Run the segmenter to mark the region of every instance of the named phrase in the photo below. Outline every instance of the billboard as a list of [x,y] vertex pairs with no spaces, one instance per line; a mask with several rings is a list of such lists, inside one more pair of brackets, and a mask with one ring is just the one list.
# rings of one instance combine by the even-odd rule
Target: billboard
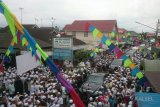
[[64,49],[72,48],[72,38],[67,38],[69,37],[65,38],[54,38],[53,41],[53,48],[66,48]]
[[72,60],[72,50],[70,49],[54,49],[53,52],[53,59],[64,60]]

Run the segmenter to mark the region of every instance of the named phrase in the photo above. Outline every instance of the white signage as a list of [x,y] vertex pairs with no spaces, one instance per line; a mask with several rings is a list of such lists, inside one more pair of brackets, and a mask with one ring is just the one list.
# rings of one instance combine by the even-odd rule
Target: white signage
[[[32,56],[32,54],[28,52],[22,55],[16,56],[17,71],[18,74],[22,74],[34,68],[35,68],[40,65],[38,62],[38,60],[37,62],[34,56]],[[38,53],[37,54],[38,56]]]
[[53,47],[56,48],[71,48],[72,46],[72,38],[54,38],[53,43]]

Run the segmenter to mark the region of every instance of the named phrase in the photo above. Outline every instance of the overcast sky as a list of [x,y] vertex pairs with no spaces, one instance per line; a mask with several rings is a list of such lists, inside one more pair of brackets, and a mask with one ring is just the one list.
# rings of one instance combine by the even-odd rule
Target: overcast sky
[[[128,30],[133,30],[138,32],[147,31],[153,32],[154,30],[148,28],[141,25],[135,23],[135,21],[137,21],[145,24],[155,28],[158,18],[160,18],[160,0],[3,0],[5,3],[10,9],[17,17],[20,22],[20,17],[21,13],[19,8],[22,7],[24,8],[22,12],[23,14],[23,23],[28,24],[34,24],[35,22],[35,18],[37,18],[36,24],[40,26],[51,26],[51,20],[52,16],[55,20],[55,21],[54,25],[61,26],[59,27],[63,28],[65,24],[70,24],[75,20],[113,20],[117,19],[118,27],[124,28]],[[0,17],[0,26],[5,26],[6,24],[4,18],[1,14]]]

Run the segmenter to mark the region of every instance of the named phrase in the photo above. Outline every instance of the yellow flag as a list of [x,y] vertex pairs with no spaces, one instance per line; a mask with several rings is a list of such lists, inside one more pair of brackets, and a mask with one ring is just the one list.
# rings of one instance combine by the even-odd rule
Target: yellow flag
[[100,40],[103,36],[104,35],[100,32],[98,32],[98,35],[97,35]]

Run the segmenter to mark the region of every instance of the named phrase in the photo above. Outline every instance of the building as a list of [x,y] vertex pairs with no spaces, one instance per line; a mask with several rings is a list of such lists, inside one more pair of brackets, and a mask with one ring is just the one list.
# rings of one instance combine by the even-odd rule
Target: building
[[[33,24],[29,24],[27,25],[23,25],[28,31],[31,35],[36,41],[45,52],[52,58],[53,54],[53,51],[52,40],[58,33],[59,32],[55,29],[51,27],[43,27],[39,28],[39,27]],[[0,30],[0,60],[2,60],[10,44],[12,39],[12,35],[11,34],[8,26],[5,27],[1,29]],[[19,39],[18,42],[19,43],[14,46],[14,51],[13,56],[15,60],[15,56],[22,54],[27,51],[27,47],[21,45],[21,43]],[[73,51],[81,49],[85,49],[87,47],[86,43],[76,38],[73,38],[73,49],[72,49]],[[66,38],[70,37],[74,37],[73,36],[69,36],[65,35]],[[62,38],[64,36],[63,34]]]
[[52,43],[53,47],[52,45],[53,49],[53,59],[56,60],[62,61],[64,60],[68,60],[73,61],[74,59],[74,53],[78,50],[86,49],[88,47],[85,42],[81,41],[82,40],[77,39],[71,35],[60,35],[57,37],[53,38],[53,45]]
[[90,49],[96,46],[100,43],[100,40],[98,38],[94,39],[92,35],[92,32],[89,32],[87,28],[86,29],[86,25],[87,23],[92,25],[94,26],[101,31],[104,35],[109,36],[109,32],[110,33],[114,31],[117,31],[117,21],[115,20],[76,20],[71,24],[67,24],[63,29],[67,36],[68,35],[72,35],[76,38],[83,41],[90,46],[88,48]]
[[126,38],[128,37],[127,32],[127,30],[123,28],[118,28],[118,34],[119,34],[118,38],[118,42],[125,42]]
[[155,33],[151,33],[147,32],[145,36],[147,36],[144,38],[147,38],[150,42],[154,43],[156,38],[156,37]]
[[[22,26],[28,30],[28,31],[34,38],[44,51],[50,56],[52,55],[52,38],[58,34],[58,30],[57,32],[54,28],[50,27],[38,27],[37,25],[33,24],[25,24]],[[12,38],[9,27],[7,26],[5,27],[1,29],[0,28],[1,41],[3,37],[4,40],[5,38],[4,42],[5,42],[4,44],[2,40],[2,42],[0,42],[0,46],[5,48],[6,51],[6,47],[7,49],[10,43]],[[22,47],[20,51],[20,47],[21,43],[18,44],[20,45],[16,45],[15,48],[21,52],[18,53],[23,53],[23,52],[27,50],[25,48],[21,46]]]

